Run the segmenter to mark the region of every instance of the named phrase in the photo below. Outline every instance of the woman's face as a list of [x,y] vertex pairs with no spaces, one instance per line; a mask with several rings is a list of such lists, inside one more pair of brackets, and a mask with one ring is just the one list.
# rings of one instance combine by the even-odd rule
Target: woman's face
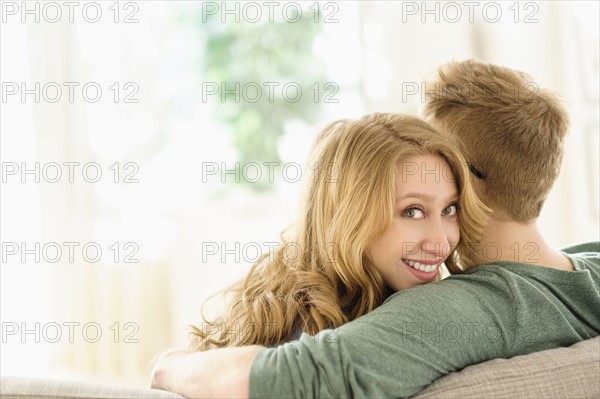
[[368,246],[367,251],[374,265],[388,286],[395,291],[402,290],[433,281],[439,271],[440,265],[457,245],[460,237],[458,213],[458,193],[454,177],[449,165],[442,157],[431,155],[417,155],[406,159],[398,164],[396,175],[396,199],[392,224],[385,232]]

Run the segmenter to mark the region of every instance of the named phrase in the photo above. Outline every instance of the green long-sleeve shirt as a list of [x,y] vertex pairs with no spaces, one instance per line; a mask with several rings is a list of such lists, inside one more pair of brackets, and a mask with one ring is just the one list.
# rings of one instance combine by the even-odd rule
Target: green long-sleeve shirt
[[567,248],[562,251],[571,259],[576,271],[567,271],[510,262],[501,262],[476,267],[463,274],[393,294],[377,309],[335,330],[325,330],[314,336],[303,334],[299,340],[258,352],[252,364],[250,374],[250,397],[407,397],[418,393],[437,378],[470,365],[497,358],[507,358],[571,344],[600,335],[600,242],[593,242]]

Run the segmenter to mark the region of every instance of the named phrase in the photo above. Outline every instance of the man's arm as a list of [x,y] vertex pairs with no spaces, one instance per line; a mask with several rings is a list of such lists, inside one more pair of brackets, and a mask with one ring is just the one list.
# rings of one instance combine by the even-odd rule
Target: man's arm
[[170,391],[191,398],[202,398],[225,397],[248,398],[249,392],[249,375],[252,362],[257,352],[264,347],[255,345],[251,346],[217,349],[201,352],[184,349],[173,350],[162,357],[157,363],[153,372],[151,386],[155,388]]

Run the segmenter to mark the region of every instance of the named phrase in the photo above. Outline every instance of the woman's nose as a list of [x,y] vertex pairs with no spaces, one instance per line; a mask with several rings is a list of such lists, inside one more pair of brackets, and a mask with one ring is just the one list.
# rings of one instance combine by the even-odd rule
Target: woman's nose
[[450,246],[446,227],[441,218],[437,219],[431,219],[424,238],[421,243],[421,249],[425,252],[433,254],[438,257],[444,257],[448,255]]

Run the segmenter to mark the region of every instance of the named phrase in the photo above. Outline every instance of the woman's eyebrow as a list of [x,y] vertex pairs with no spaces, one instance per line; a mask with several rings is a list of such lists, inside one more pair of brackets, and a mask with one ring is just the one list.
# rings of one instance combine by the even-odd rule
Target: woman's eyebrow
[[427,202],[434,202],[435,200],[434,196],[428,194],[416,192],[410,192],[398,198],[398,200],[400,200],[408,198],[414,198],[421,199]]
[[[435,197],[431,195],[425,193],[415,192],[410,192],[396,199],[397,202],[404,199],[411,198],[415,198],[423,200],[430,203],[435,202]],[[453,199],[457,199],[458,197],[458,193],[455,193],[451,195],[443,202],[448,202]]]

